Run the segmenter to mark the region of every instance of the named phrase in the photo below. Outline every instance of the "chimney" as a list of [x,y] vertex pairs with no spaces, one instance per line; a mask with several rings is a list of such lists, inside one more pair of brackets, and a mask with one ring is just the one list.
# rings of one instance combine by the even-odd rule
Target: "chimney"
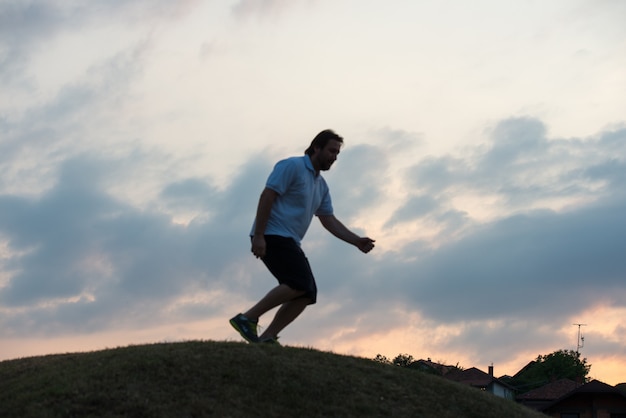
[[493,364],[488,367],[488,372],[489,376],[493,377],[494,375],[494,369]]

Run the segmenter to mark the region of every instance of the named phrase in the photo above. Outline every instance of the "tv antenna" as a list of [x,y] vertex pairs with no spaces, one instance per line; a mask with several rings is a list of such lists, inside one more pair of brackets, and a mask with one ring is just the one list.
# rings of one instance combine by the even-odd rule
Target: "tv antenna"
[[581,327],[583,326],[587,326],[587,324],[577,323],[572,325],[577,326],[578,326],[578,330],[577,345],[576,353],[580,355],[579,350],[584,347],[584,337],[585,336],[581,335]]

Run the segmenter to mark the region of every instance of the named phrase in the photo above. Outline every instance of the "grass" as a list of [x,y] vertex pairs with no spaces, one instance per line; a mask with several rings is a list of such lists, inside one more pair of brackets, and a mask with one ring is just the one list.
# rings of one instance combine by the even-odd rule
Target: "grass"
[[456,417],[495,418],[546,417],[515,403],[439,377],[400,367],[381,364],[368,359],[345,356],[303,348],[256,345],[231,342],[193,341],[124,347],[94,352],[34,357],[0,362],[0,417],[300,417],[322,417],[381,416],[439,418]]

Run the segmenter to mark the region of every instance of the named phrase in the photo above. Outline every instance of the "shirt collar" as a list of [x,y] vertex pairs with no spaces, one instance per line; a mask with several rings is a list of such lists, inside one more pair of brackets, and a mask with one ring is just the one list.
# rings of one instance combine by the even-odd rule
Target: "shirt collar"
[[304,156],[305,164],[305,165],[316,177],[320,174],[318,172],[317,174],[313,166],[310,156],[308,154]]

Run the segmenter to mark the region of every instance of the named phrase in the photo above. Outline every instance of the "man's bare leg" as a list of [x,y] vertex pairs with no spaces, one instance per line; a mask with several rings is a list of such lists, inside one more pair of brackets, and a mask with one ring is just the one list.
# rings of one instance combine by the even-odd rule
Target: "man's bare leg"
[[288,325],[299,316],[310,302],[310,298],[298,298],[287,302],[283,303],[277,312],[274,318],[270,324],[259,338],[262,340],[266,338],[276,338],[279,332],[283,330]]
[[243,313],[244,316],[253,321],[255,321],[264,314],[275,307],[298,298],[305,294],[305,291],[301,291],[295,290],[284,284],[280,284],[268,292],[260,301],[247,311]]

